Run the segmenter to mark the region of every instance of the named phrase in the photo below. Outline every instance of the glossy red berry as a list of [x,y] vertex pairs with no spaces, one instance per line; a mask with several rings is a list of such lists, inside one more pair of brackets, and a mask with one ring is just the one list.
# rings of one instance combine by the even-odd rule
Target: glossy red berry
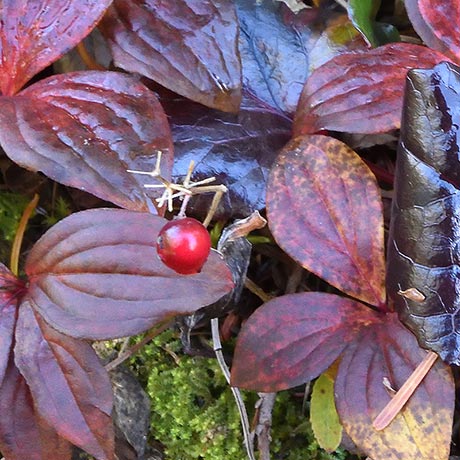
[[157,241],[157,251],[160,258],[164,264],[181,274],[193,274],[199,272],[210,254],[211,240],[208,232],[204,226],[196,219],[186,217],[170,221],[160,230]]

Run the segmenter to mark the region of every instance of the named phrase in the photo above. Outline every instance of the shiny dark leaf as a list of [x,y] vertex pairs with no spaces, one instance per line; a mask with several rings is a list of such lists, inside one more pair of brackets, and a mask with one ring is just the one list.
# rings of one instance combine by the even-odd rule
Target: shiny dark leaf
[[310,292],[287,295],[273,299],[262,306],[247,321],[239,334],[232,369],[232,385],[264,392],[272,392],[296,386],[317,377],[329,367],[355,338],[361,329],[376,321],[379,315],[358,302],[331,294]]
[[[308,75],[308,40],[312,30],[308,27],[301,24],[285,24],[282,19],[282,4],[273,2],[258,2],[251,0],[237,0],[236,5],[240,27],[240,50],[243,68],[243,84],[260,99],[281,111],[289,113],[294,113],[304,83]],[[303,10],[299,15],[307,14]]]
[[241,68],[237,45],[238,29],[233,3],[229,0],[172,0],[165,2],[158,0],[115,0],[109,9],[100,26],[112,49],[116,65],[126,70],[146,76],[177,93],[202,104],[228,112],[238,112],[241,97]]
[[[460,335],[458,325],[460,306],[459,236],[460,228],[460,171],[458,129],[460,125],[460,68],[451,64],[443,63],[430,70],[416,70],[409,72],[396,170],[396,190],[392,213],[392,221],[389,239],[387,289],[403,322],[415,333],[421,346],[434,350],[448,363],[460,364]],[[420,299],[414,300],[397,292],[415,289],[421,294]]]
[[45,320],[58,330],[73,337],[95,339],[101,339],[133,335],[149,328],[160,321],[178,314],[190,313],[217,300],[231,290],[233,285],[229,269],[216,252],[212,251],[201,272],[195,275],[179,275],[160,261],[156,249],[157,234],[167,220],[150,214],[116,209],[96,209],[73,214],[55,225],[34,245],[27,258],[25,270],[29,278],[29,286],[26,299]]
[[385,274],[382,205],[379,190],[374,176],[357,154],[342,142],[327,136],[316,135],[296,137],[282,151],[271,171],[267,194],[267,215],[270,228],[278,244],[302,266],[321,277],[337,288],[356,298],[378,306],[385,304],[384,278]]
[[448,59],[445,55],[422,46],[405,43],[394,43],[361,53],[347,53],[335,57],[313,72],[304,86],[295,117],[294,130],[295,135],[314,133],[322,129],[356,133],[382,133],[399,127],[405,76],[410,68],[429,68],[442,61]]
[[71,448],[69,443],[58,435],[37,413],[34,407],[29,388],[25,380],[14,364],[11,358],[0,390],[0,410],[2,415],[0,419],[0,449],[6,460],[70,460]]
[[[289,139],[291,123],[289,119],[252,96],[245,94],[239,115],[227,114],[209,109],[178,97],[164,95],[161,100],[170,119],[175,151],[174,177],[178,177],[186,175],[191,160],[195,162],[193,181],[216,176],[216,183],[226,185],[230,191],[223,196],[216,218],[224,218],[245,217],[255,210],[259,210],[265,207],[265,186],[270,168],[278,151]],[[213,195],[209,194],[191,200],[190,209],[197,214],[206,215]]]
[[17,164],[33,171],[40,171],[58,182],[87,191],[101,198],[126,208],[144,210],[152,208],[152,204],[143,187],[146,176],[129,174],[126,169],[152,170],[155,163],[157,150],[163,151],[163,174],[167,178],[172,166],[172,142],[166,117],[154,94],[133,78],[114,72],[95,71],[91,72],[78,72],[55,76],[39,82],[12,97],[0,98],[0,142],[7,155]]
[[458,33],[457,20],[460,16],[460,3],[456,0],[405,0],[405,6],[409,17],[415,30],[427,45],[436,50],[440,51],[454,61],[460,62],[460,34]]
[[0,90],[3,95],[11,96],[21,89],[32,77],[76,45],[94,28],[110,4],[112,0],[68,0],[64,2],[58,2],[50,0],[5,0],[0,3],[0,36],[1,40],[0,53]]
[[425,377],[402,410],[384,431],[376,431],[371,426],[375,418],[392,398],[391,392],[384,384],[384,378],[395,391],[400,388],[426,355],[425,351],[419,347],[414,336],[402,326],[395,314],[388,314],[363,327],[353,343],[346,348],[341,358],[335,386],[336,403],[342,424],[355,443],[368,456],[374,459],[397,460],[447,460],[449,456],[455,395],[455,389],[451,369],[439,360]]

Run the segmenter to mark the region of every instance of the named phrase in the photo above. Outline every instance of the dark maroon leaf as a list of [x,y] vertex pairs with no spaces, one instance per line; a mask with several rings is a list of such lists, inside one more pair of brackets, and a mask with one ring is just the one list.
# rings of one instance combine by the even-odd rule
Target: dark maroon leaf
[[[281,12],[282,4],[274,2],[258,2],[251,0],[237,0],[236,5],[240,27],[240,51],[242,60],[244,85],[260,99],[281,111],[289,113],[294,112],[304,83],[308,74],[308,42],[311,32],[310,27],[301,25],[299,20],[292,24],[288,25],[283,22]],[[301,11],[301,16],[307,13]]]
[[[389,240],[387,290],[402,320],[417,336],[421,346],[434,350],[448,363],[460,364],[460,339],[458,319],[460,309],[459,272],[460,192],[460,172],[458,130],[460,123],[460,67],[443,62],[432,70],[414,70],[409,73],[407,85],[396,171],[396,187]],[[421,295],[421,299],[413,300],[397,293],[415,288]]]
[[270,228],[279,245],[301,265],[324,279],[334,286],[354,297],[377,306],[382,306],[385,302],[384,278],[385,274],[382,206],[379,189],[374,176],[358,155],[342,142],[327,136],[300,136],[291,141],[282,151],[271,172],[267,193],[267,214]]
[[456,62],[460,62],[460,36],[457,29],[454,25],[460,16],[460,3],[455,0],[405,0],[405,6],[409,17],[415,30],[427,45],[436,50],[440,51]]
[[100,25],[101,29],[111,46],[116,65],[126,70],[139,73],[150,78],[177,93],[208,106],[230,112],[237,112],[240,104],[241,96],[241,67],[237,47],[238,28],[233,3],[229,0],[172,0],[165,2],[158,0],[115,0]]
[[7,367],[9,356],[9,351],[12,345],[13,333],[16,321],[16,313],[18,301],[18,297],[23,291],[24,287],[22,283],[9,271],[7,267],[0,263],[0,385],[3,380]]
[[[217,183],[226,185],[229,191],[222,199],[216,218],[224,218],[245,217],[255,210],[259,210],[265,207],[265,186],[270,168],[278,151],[289,139],[291,123],[289,119],[252,96],[246,93],[243,98],[241,109],[238,115],[226,114],[174,96],[164,94],[161,100],[170,121],[174,143],[175,153],[174,176],[184,176],[187,172],[191,159],[196,163],[193,179],[198,180],[214,176]],[[213,195],[209,194],[192,199],[190,209],[198,215],[206,215]]]
[[63,437],[88,452],[99,460],[112,459],[114,446],[113,429],[111,421],[112,399],[112,390],[109,377],[90,344],[61,334],[50,327],[36,314],[27,302],[23,302],[20,308],[16,333],[15,362],[28,384],[38,413]]
[[19,165],[34,171],[41,171],[54,180],[86,191],[125,208],[145,210],[152,206],[143,186],[146,176],[129,174],[126,169],[152,170],[155,164],[157,150],[163,151],[164,164],[163,175],[167,177],[172,166],[173,151],[169,128],[166,117],[155,95],[135,79],[115,72],[78,72],[55,76],[36,83],[13,97],[0,98],[0,142],[7,155]]
[[65,2],[59,2],[48,0],[35,0],[31,2],[27,0],[5,0],[0,3],[0,36],[1,40],[0,51],[0,90],[3,95],[11,96],[21,89],[29,79],[61,56],[81,41],[94,27],[100,19],[112,0],[69,0]]
[[448,59],[445,55],[422,46],[404,43],[394,43],[361,53],[347,53],[335,57],[314,71],[308,79],[302,92],[296,114],[294,125],[294,135],[315,133],[321,129],[357,133],[382,133],[399,127],[405,76],[410,68],[429,68],[437,63]]
[[238,337],[232,369],[232,385],[264,392],[274,392],[301,384],[315,378],[327,369],[355,338],[361,329],[376,321],[380,315],[358,302],[331,294],[310,292],[287,295],[273,299],[258,309],[245,324]]
[[411,397],[406,405],[389,426],[382,431],[377,431],[372,428],[372,422],[393,396],[383,383],[386,378],[393,389],[399,389],[427,354],[418,346],[415,337],[402,326],[395,314],[388,314],[360,329],[359,335],[352,344],[346,348],[341,358],[335,387],[336,403],[340,418],[345,429],[352,439],[366,455],[375,459],[398,460],[447,460],[449,455],[455,395],[455,387],[450,369],[440,361],[433,367]]
[[133,335],[149,328],[159,321],[178,314],[190,313],[217,300],[231,290],[233,285],[229,269],[216,252],[212,251],[201,272],[195,275],[180,275],[160,262],[156,249],[157,234],[167,220],[150,214],[116,209],[96,209],[73,214],[50,229],[35,245],[28,256],[25,269],[29,279],[27,301],[54,327],[64,333],[77,338],[102,339]]
[[10,358],[6,374],[0,389],[0,410],[2,415],[0,419],[0,449],[6,460],[70,460],[70,443],[57,435],[40,416],[36,413],[28,385]]

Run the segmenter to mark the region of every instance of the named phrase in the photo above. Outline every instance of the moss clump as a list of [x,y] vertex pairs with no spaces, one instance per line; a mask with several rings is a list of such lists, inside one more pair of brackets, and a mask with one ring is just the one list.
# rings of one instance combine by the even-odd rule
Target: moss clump
[[[231,392],[215,359],[206,359],[182,355],[180,342],[172,331],[167,331],[159,336],[130,362],[144,384],[152,401],[152,416],[151,420],[152,436],[164,445],[167,460],[245,460],[247,456],[243,444],[239,415]],[[272,442],[273,460],[342,460],[346,458],[345,453],[329,454],[320,449],[313,436],[309,422],[303,414],[298,400],[294,400],[288,392],[283,392],[278,395],[273,414]],[[244,395],[247,407],[252,409],[257,398],[256,394],[247,392]]]

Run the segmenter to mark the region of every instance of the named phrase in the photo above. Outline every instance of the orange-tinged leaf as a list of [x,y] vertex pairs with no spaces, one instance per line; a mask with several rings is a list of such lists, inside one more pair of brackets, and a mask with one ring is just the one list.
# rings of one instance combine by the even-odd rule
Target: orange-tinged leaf
[[390,400],[393,393],[383,384],[386,378],[393,389],[399,389],[423,359],[427,352],[419,347],[415,338],[399,321],[396,314],[391,313],[384,316],[380,322],[376,322],[363,329],[353,344],[348,347],[342,355],[335,387],[337,409],[344,428],[358,447],[374,460],[447,460],[449,455],[455,396],[455,388],[450,368],[439,360],[420,384],[404,408],[384,431],[377,431],[372,426],[373,421]]
[[317,135],[299,137],[290,142],[282,151],[271,171],[267,195],[267,209],[269,226],[279,245],[302,266],[321,277],[337,288],[356,298],[378,306],[385,302],[384,278],[385,274],[382,207],[379,190],[374,176],[357,154],[342,142],[329,137]]
[[294,122],[294,135],[314,133],[321,130],[328,130],[358,133],[380,133],[399,128],[405,77],[408,70],[412,68],[430,68],[442,61],[449,60],[446,56],[438,52],[419,45],[403,43],[393,43],[369,51],[358,53],[347,53],[335,57],[314,71],[308,79],[301,94]]

